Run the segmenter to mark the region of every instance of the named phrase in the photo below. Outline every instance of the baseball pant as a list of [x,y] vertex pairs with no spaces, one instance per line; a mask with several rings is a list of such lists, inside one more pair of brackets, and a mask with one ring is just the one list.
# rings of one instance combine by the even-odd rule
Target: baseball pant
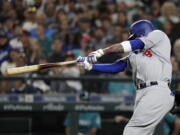
[[158,124],[163,118],[171,109],[173,107],[174,101],[174,96],[170,94],[172,93],[167,85],[168,84],[160,84],[162,85],[157,84],[159,85],[152,86],[139,90],[138,89],[136,95],[134,111],[132,117],[129,122],[126,126],[124,130],[123,135],[152,135],[154,131],[155,128]]

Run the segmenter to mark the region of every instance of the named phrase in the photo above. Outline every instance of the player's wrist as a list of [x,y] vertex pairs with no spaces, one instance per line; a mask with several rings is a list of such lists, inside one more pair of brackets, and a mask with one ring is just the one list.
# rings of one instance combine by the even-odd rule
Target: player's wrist
[[103,49],[99,49],[98,48],[96,57],[99,58],[103,56],[104,54],[104,53]]
[[93,66],[92,64],[86,61],[84,62],[85,64],[84,68],[89,71],[92,70]]
[[104,54],[104,53],[103,49],[99,49],[91,53],[87,56],[87,60],[89,63],[93,63],[97,62],[98,58],[102,57]]

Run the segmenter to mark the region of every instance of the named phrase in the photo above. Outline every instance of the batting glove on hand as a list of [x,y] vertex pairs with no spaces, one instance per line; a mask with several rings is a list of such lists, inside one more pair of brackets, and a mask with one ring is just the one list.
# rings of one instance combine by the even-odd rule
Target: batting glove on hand
[[89,71],[92,69],[92,64],[91,64],[87,61],[87,57],[83,57],[79,56],[76,60],[76,61],[78,64],[80,66]]
[[87,60],[89,63],[93,63],[97,62],[97,59],[104,55],[104,53],[102,49],[100,49],[91,53],[87,56]]

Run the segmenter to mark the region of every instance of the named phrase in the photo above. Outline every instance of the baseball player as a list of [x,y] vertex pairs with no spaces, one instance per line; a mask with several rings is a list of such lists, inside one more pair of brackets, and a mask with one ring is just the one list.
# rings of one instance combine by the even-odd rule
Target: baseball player
[[[141,20],[134,23],[130,26],[130,36],[128,41],[124,41],[120,43],[115,44],[107,48],[98,50],[89,54],[87,57],[81,57],[77,58],[77,62],[84,68],[87,70],[91,70],[108,73],[123,72],[129,64],[132,67],[133,79],[137,88],[135,102],[134,111],[132,116],[125,128],[123,135],[152,135],[156,126],[162,119],[171,109],[174,103],[174,97],[170,90],[168,86],[171,80],[172,67],[171,63],[170,58],[171,47],[170,42],[166,34],[160,30],[156,30],[151,22],[146,20]],[[110,64],[91,64],[96,62],[98,58],[104,55],[111,53],[128,53],[130,54],[126,57],[114,63]]]

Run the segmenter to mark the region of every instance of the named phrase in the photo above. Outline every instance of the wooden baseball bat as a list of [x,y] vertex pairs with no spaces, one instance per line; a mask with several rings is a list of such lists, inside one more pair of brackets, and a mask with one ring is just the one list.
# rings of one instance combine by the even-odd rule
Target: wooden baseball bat
[[6,72],[8,76],[9,75],[13,75],[25,73],[39,71],[43,69],[51,68],[56,67],[63,66],[71,64],[75,64],[76,62],[76,60],[72,60],[74,61],[67,61],[63,62],[51,63],[41,64],[35,65],[25,66],[12,68],[8,68]]

